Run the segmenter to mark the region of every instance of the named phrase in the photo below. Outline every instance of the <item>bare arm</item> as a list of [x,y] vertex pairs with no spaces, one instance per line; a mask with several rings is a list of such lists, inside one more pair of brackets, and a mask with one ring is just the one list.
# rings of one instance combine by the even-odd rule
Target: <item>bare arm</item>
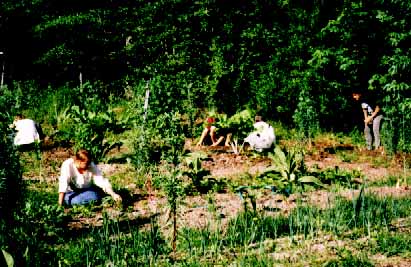
[[59,192],[58,203],[60,206],[63,205],[64,197],[65,193],[63,192]]
[[111,184],[107,178],[103,177],[102,173],[101,172],[93,162],[90,166],[90,170],[91,169],[93,174],[93,178],[95,185],[101,188],[106,193],[112,197],[116,202],[118,201],[122,201],[122,200],[121,196],[114,192],[112,188]]
[[380,107],[377,105],[373,113],[369,116],[368,117],[368,112],[367,114],[366,110],[362,110],[364,111],[365,120],[364,120],[366,124],[370,123],[378,114],[380,111]]

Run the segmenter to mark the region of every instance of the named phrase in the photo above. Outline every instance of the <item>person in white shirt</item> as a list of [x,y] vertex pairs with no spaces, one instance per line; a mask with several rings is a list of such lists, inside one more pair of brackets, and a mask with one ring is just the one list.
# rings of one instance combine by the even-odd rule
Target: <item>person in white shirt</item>
[[117,202],[122,201],[122,197],[114,192],[108,179],[103,176],[97,166],[92,162],[91,157],[88,151],[84,149],[82,149],[77,152],[75,156],[64,161],[61,167],[61,173],[59,179],[59,186],[58,190],[59,194],[58,200],[58,204],[61,205],[65,204],[69,206],[72,205],[83,205],[95,201],[100,201],[102,197],[98,189],[99,188],[105,193],[109,195]]
[[248,143],[249,143],[251,148],[257,150],[255,151],[262,152],[264,148],[265,149],[271,148],[271,147],[275,142],[275,137],[274,128],[267,123],[263,121],[262,120],[261,116],[256,116],[254,125],[255,131],[252,132],[244,141]]
[[30,119],[25,118],[21,115],[17,115],[13,124],[14,129],[15,127],[16,133],[14,139],[14,144],[18,146],[27,145],[40,142],[40,137],[34,121]]

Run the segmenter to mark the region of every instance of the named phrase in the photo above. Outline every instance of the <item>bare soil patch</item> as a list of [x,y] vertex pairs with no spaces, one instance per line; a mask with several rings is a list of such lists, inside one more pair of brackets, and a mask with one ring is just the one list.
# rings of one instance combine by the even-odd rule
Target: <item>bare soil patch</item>
[[[324,169],[336,167],[349,170],[360,170],[368,181],[374,181],[383,179],[389,175],[399,175],[402,171],[401,160],[403,156],[392,157],[376,152],[360,151],[360,155],[366,159],[359,158],[357,161],[345,162],[336,154],[336,146],[327,144],[316,144],[312,149],[316,153],[307,153],[305,163],[308,168]],[[179,219],[179,227],[205,227],[212,220],[218,220],[223,226],[239,212],[243,211],[243,201],[236,193],[228,192],[212,194],[213,204],[209,203],[205,195],[193,196],[186,196],[185,205],[180,206]],[[244,154],[236,155],[227,147],[199,147],[190,146],[191,151],[202,150],[208,154],[208,159],[203,162],[203,167],[211,172],[212,176],[218,178],[223,177],[227,179],[246,173],[251,175],[255,175],[264,171],[272,162],[266,157],[255,157]],[[140,196],[128,207],[124,207],[121,212],[117,207],[105,207],[111,216],[126,220],[148,219],[153,216],[158,217],[161,225],[167,228],[169,216],[166,203],[166,199],[155,192],[150,196],[144,193],[133,185],[124,185],[130,189],[132,194]],[[324,208],[328,206],[332,193],[323,190],[319,190],[301,195],[292,195],[287,198],[277,194],[273,194],[270,190],[261,190],[256,193],[257,209],[272,214],[279,213],[286,214],[296,207],[297,198],[303,199],[307,204],[314,204]],[[57,181],[61,164],[64,160],[72,155],[72,150],[63,148],[52,148],[43,152],[42,162],[43,166],[43,176],[46,182],[56,183]],[[402,197],[411,195],[411,190],[407,187],[385,187],[371,188],[367,189],[379,195],[389,195]],[[69,227],[78,228],[101,224],[102,220],[101,212],[97,212],[97,215],[92,218],[74,217]],[[104,173],[108,177],[124,170],[124,164],[99,164]],[[340,193],[348,198],[353,196],[358,192],[348,191]],[[378,160],[386,164],[374,164],[370,159]],[[24,179],[37,179],[28,173]],[[350,147],[344,149],[349,152],[355,149]]]

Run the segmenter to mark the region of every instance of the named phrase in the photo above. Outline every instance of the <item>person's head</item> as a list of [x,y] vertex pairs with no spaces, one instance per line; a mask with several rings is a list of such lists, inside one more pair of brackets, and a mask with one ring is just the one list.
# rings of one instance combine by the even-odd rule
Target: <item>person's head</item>
[[89,166],[92,160],[91,157],[90,153],[85,149],[81,149],[77,151],[74,158],[77,169],[82,170],[86,170]]
[[210,125],[214,123],[215,122],[215,118],[213,117],[208,117],[206,120],[208,125],[209,123]]
[[352,94],[352,98],[357,101],[360,100],[360,99],[362,95],[360,92],[353,92]]
[[255,115],[255,122],[259,122],[262,121],[262,117],[257,115],[256,117]]
[[20,120],[24,119],[24,116],[23,115],[19,113],[19,115],[18,113],[15,117],[15,120]]

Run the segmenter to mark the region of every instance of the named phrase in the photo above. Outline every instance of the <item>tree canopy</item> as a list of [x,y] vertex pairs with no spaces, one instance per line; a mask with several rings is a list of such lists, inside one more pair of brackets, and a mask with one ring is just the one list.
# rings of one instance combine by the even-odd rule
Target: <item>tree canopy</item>
[[[20,1],[4,0],[0,3],[0,49],[5,67],[5,83],[12,88],[15,83],[32,80],[41,88],[54,87],[67,83],[78,84],[80,73],[83,80],[103,82],[102,95],[113,93],[121,95],[125,86],[150,82],[159,103],[157,107],[160,113],[180,108],[189,100],[196,107],[214,107],[231,115],[245,107],[251,107],[267,118],[280,121],[310,131],[318,127],[333,130],[346,130],[352,127],[350,93],[354,88],[377,94],[384,100],[387,117],[392,125],[399,125],[404,129],[410,119],[409,105],[410,62],[411,4],[406,1],[390,0],[369,0],[339,1],[329,0],[305,1],[285,0],[281,1],[255,0],[224,1],[220,0],[191,1],[183,0],[60,1],[51,0]],[[407,131],[392,134],[397,143],[407,137]]]

